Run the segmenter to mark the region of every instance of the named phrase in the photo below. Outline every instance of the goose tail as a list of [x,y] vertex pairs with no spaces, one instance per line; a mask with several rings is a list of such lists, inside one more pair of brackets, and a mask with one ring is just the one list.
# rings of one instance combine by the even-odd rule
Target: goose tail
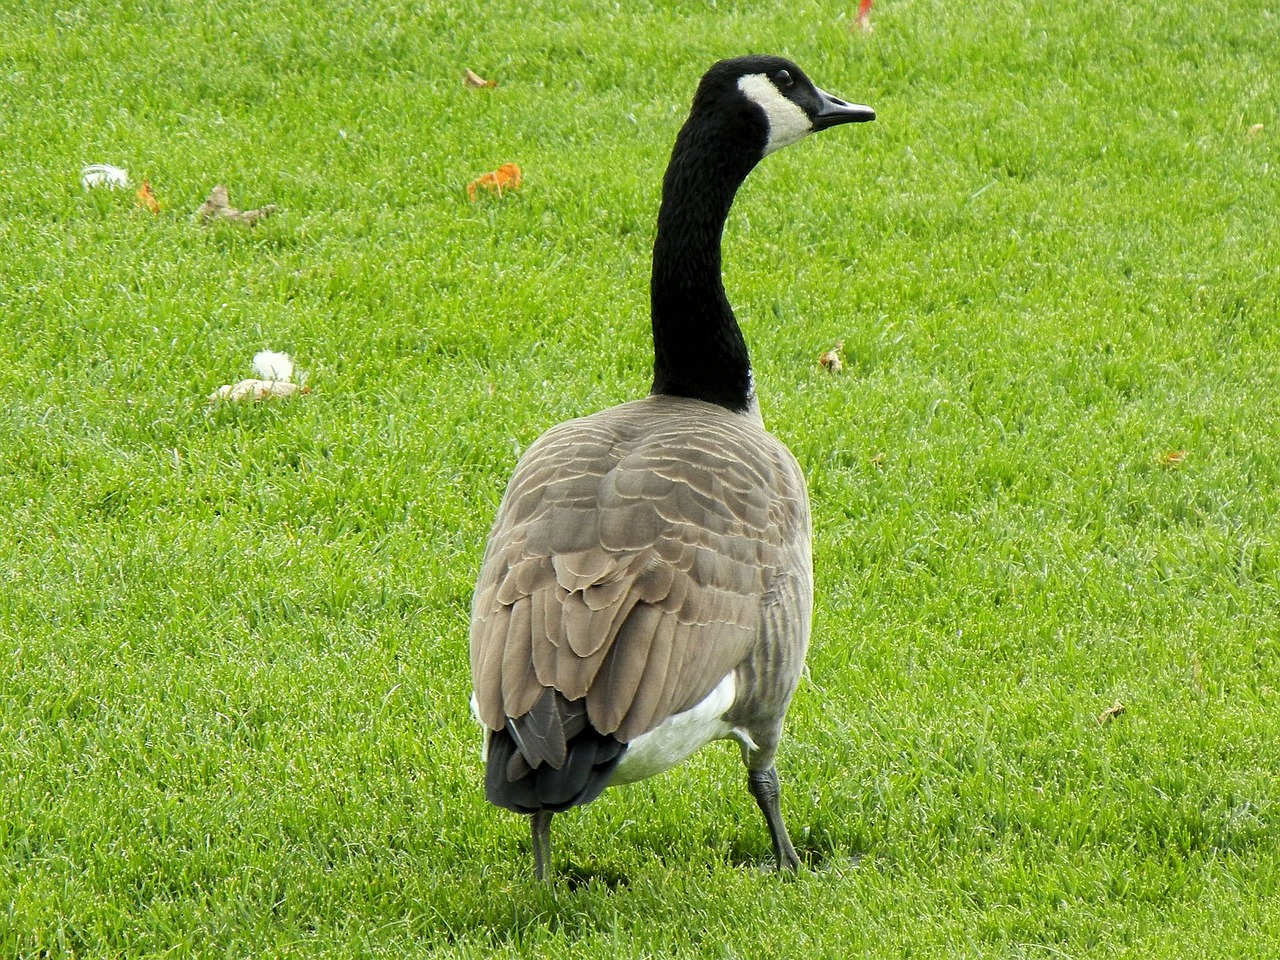
[[548,687],[529,712],[517,718],[508,718],[504,729],[488,732],[485,784],[486,798],[493,804],[526,815],[540,811],[561,812],[596,799],[609,782],[627,746],[610,735],[598,733],[588,721],[585,700],[570,701]]

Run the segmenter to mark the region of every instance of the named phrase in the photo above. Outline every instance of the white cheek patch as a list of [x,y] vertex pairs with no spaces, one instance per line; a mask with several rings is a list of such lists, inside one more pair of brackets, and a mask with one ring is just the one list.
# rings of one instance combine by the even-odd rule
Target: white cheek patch
[[741,92],[765,111],[768,129],[768,141],[764,151],[765,156],[795,142],[812,132],[813,127],[810,119],[803,109],[783,95],[765,74],[751,74],[739,78],[738,87]]

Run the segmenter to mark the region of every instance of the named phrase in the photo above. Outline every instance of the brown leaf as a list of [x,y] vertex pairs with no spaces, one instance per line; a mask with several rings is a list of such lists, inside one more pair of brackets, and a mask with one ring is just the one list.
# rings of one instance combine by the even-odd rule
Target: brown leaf
[[477,187],[483,187],[495,192],[500,197],[505,189],[509,190],[519,188],[522,183],[522,170],[516,163],[504,163],[495,171],[484,174],[467,185],[468,198],[474,203],[477,198]]
[[1261,135],[1264,129],[1264,125],[1261,123],[1255,123],[1249,127],[1247,135],[1251,139],[1255,139]]
[[829,373],[836,374],[840,373],[843,367],[843,363],[840,354],[843,350],[844,344],[844,340],[838,340],[833,348],[820,355],[819,362],[820,366],[826,369]]
[[1117,700],[1112,706],[1102,711],[1097,718],[1098,724],[1105,724],[1124,714],[1127,708],[1121,701]]
[[152,190],[149,180],[144,179],[143,183],[136,194],[139,205],[143,206],[153,214],[158,214],[161,208]]
[[1184,461],[1187,455],[1186,451],[1177,449],[1167,451],[1158,457],[1159,465],[1169,468],[1175,468],[1181,465]]
[[207,222],[222,215],[223,211],[229,209],[229,200],[227,188],[222,185],[216,185],[206,200],[196,212],[196,216],[203,222]]
[[496,80],[487,80],[479,76],[469,68],[466,67],[463,82],[465,86],[476,89],[493,88],[499,84]]
[[207,224],[218,219],[251,227],[276,212],[276,205],[270,204],[250,211],[242,211],[230,206],[227,188],[223,185],[215,186],[207,199],[196,212],[197,219],[202,223]]

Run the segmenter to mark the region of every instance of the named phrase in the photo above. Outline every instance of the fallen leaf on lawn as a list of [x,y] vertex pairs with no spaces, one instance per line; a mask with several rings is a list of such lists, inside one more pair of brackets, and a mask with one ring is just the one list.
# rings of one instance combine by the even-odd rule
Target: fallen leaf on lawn
[[158,214],[161,209],[152,189],[149,180],[144,179],[143,183],[136,194],[139,205],[143,206],[153,214]]
[[510,190],[520,187],[522,182],[522,173],[520,167],[515,163],[504,163],[495,171],[484,174],[467,185],[468,198],[473,202],[477,199],[477,187],[484,187],[497,193],[500,197],[505,189]]
[[832,349],[825,352],[819,357],[819,364],[829,372],[833,374],[840,373],[843,367],[843,363],[841,359],[840,354],[844,346],[844,340],[838,340]]
[[1248,137],[1251,139],[1255,139],[1262,134],[1265,126],[1261,123],[1256,123],[1248,128]]
[[196,212],[196,218],[202,223],[207,224],[216,220],[220,220],[252,227],[262,220],[272,215],[276,210],[276,206],[271,204],[252,210],[242,211],[230,206],[227,188],[222,185],[216,185],[206,200]]
[[1097,719],[1099,724],[1105,724],[1120,716],[1126,712],[1126,707],[1121,701],[1117,700],[1109,707],[1101,712]]
[[129,180],[127,171],[122,168],[107,164],[92,164],[84,167],[81,172],[81,182],[85,190],[97,187],[105,186],[111,189],[128,186]]
[[860,0],[858,12],[854,24],[855,27],[866,33],[872,32],[873,28],[870,20],[870,16],[873,0]]
[[498,85],[497,80],[486,80],[467,67],[464,76],[464,85],[473,88],[492,88]]
[[1158,459],[1161,466],[1172,468],[1181,465],[1187,456],[1186,451],[1182,450],[1170,450],[1160,455]]
[[222,399],[230,401],[239,401],[247,399],[257,401],[273,397],[287,397],[299,392],[308,394],[309,388],[288,381],[255,379],[251,378],[242,380],[233,385],[222,385],[208,398],[212,402]]

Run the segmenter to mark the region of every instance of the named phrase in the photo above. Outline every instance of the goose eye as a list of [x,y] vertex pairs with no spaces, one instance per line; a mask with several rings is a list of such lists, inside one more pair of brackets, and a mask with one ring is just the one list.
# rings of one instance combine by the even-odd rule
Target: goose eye
[[779,71],[775,75],[774,79],[778,87],[784,89],[792,87],[794,82],[790,72],[784,69]]

